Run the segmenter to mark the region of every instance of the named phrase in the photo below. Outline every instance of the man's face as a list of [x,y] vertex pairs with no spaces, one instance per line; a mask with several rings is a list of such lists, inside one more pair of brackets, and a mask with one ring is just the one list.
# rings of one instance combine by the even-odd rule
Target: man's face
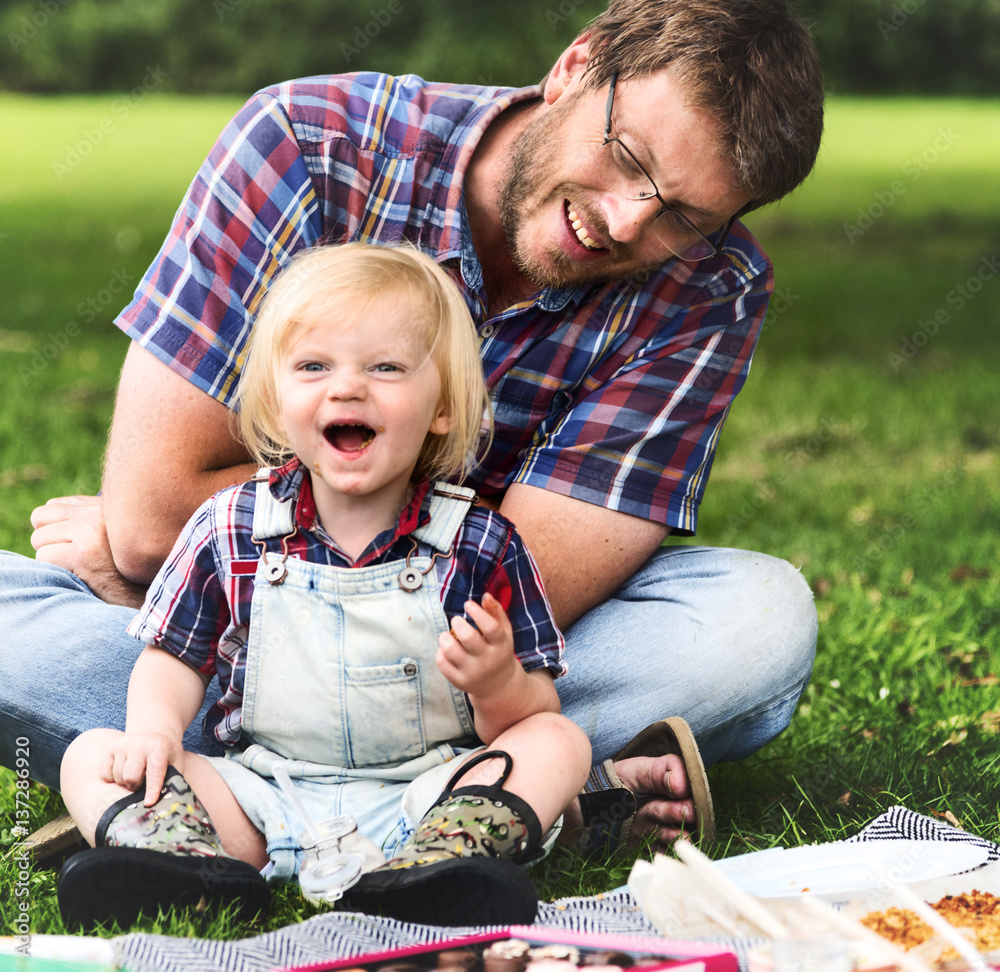
[[[577,79],[525,129],[500,190],[501,220],[517,267],[537,285],[562,287],[590,281],[621,279],[671,259],[671,254],[652,232],[652,223],[661,208],[656,199],[630,199],[629,183],[612,154],[614,145],[603,146],[607,89],[585,88]],[[718,155],[717,133],[710,115],[687,105],[679,86],[664,72],[619,82],[612,115],[612,134],[624,142],[653,179],[661,196],[708,236],[751,199],[748,191],[737,189],[728,167]]]

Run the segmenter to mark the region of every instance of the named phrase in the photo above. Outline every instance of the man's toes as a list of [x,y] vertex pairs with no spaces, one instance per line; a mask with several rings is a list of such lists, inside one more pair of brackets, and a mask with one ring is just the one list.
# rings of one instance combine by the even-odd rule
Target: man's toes
[[650,794],[677,799],[682,799],[690,796],[689,784],[682,760],[677,755],[670,754],[658,757],[635,757],[617,762],[615,769],[621,780],[634,794]]
[[693,801],[689,799],[681,801],[656,800],[646,804],[640,808],[636,815],[636,823],[640,820],[647,821],[653,826],[680,828],[685,827],[690,828],[694,824],[696,817]]
[[652,837],[654,843],[660,846],[667,846],[680,837],[691,832],[694,827],[695,815],[693,803],[688,801],[654,801],[640,808],[637,813],[630,832],[629,845],[641,843]]

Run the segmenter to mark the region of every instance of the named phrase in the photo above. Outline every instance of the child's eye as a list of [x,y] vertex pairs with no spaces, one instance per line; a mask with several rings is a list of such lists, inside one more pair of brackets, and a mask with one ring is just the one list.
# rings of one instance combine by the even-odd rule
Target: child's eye
[[373,370],[378,373],[383,373],[385,374],[398,372],[400,369],[397,365],[385,362],[376,365]]
[[300,370],[311,372],[316,372],[324,370],[324,365],[318,362],[311,361],[309,362],[305,362],[299,366]]

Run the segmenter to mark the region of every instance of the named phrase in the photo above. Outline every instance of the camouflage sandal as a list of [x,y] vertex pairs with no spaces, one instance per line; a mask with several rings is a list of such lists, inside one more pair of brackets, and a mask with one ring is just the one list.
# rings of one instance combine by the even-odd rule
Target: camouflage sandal
[[266,882],[254,866],[226,855],[210,818],[183,776],[173,767],[169,767],[159,800],[151,807],[144,807],[141,791],[118,800],[102,816],[95,833],[96,847],[74,855],[62,866],[57,887],[60,910],[67,926],[90,929],[99,923],[114,920],[124,929],[135,922],[141,912],[151,917],[175,907],[193,906],[201,910],[211,910],[225,904],[237,904],[237,917],[249,919],[268,910],[269,892]]
[[[541,856],[541,826],[532,808],[517,796],[501,788],[512,770],[512,758],[505,752],[487,751],[470,758],[450,780],[443,793],[393,859],[364,875],[345,897],[347,907],[367,913],[379,913],[403,921],[439,925],[532,924],[537,914],[538,894],[522,865]],[[504,759],[505,769],[498,782],[488,786],[472,785],[454,789],[455,782],[477,763],[496,758]]]
[[714,811],[705,768],[692,732],[686,721],[680,717],[671,717],[648,726],[611,759],[593,767],[579,796],[580,807],[583,823],[577,843],[578,850],[588,858],[626,847],[636,813],[647,803],[660,797],[656,794],[635,794],[627,788],[616,773],[614,765],[617,761],[638,756],[679,755],[684,765],[696,814],[694,835],[703,846],[715,839]]

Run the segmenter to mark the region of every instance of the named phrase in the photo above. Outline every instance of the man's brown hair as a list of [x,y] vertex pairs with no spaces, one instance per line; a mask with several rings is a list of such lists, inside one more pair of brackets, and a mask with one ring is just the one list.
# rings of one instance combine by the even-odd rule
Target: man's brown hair
[[818,53],[808,29],[790,12],[785,0],[611,0],[608,9],[591,23],[587,85],[597,87],[607,85],[614,73],[622,80],[669,68],[692,106],[712,114],[720,129],[720,146],[740,188],[749,189],[754,195],[744,212],[779,199],[801,183],[814,165],[821,137],[823,114],[823,85]]

